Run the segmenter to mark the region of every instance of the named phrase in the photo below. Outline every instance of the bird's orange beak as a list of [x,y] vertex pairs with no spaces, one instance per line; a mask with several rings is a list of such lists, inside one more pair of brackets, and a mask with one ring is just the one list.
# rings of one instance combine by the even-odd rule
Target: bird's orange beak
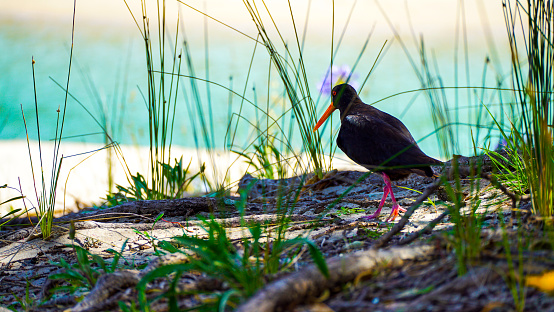
[[333,104],[332,102],[331,104],[324,113],[322,117],[319,120],[313,129],[314,132],[319,128],[334,111],[336,108]]

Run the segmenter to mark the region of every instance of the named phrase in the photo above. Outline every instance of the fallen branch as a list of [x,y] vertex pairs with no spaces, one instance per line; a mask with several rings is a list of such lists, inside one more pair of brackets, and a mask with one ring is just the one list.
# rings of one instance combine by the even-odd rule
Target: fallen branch
[[395,248],[388,250],[369,250],[357,252],[351,255],[334,257],[327,261],[330,275],[327,279],[315,265],[311,265],[302,270],[267,285],[246,302],[237,308],[236,312],[265,312],[274,311],[278,307],[289,308],[295,304],[302,303],[319,296],[326,291],[352,281],[361,276],[366,276],[368,272],[385,266],[400,266],[405,261],[429,256],[433,254],[435,247],[430,245]]

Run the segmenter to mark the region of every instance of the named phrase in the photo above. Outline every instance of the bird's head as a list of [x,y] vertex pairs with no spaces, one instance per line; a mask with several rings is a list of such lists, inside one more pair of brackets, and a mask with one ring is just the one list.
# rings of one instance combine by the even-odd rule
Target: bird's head
[[356,91],[351,85],[347,84],[336,85],[331,91],[332,101],[331,105],[327,109],[323,115],[314,127],[313,131],[316,131],[334,111],[334,110],[339,109],[339,110],[343,116],[347,110],[348,111],[350,107],[354,101],[358,96]]

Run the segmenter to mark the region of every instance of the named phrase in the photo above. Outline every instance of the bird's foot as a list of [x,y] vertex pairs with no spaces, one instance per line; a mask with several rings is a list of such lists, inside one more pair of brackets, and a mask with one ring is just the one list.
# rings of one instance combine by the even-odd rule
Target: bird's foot
[[370,220],[373,219],[377,219],[380,215],[381,208],[380,208],[373,214],[368,216],[362,217],[362,218]]
[[397,204],[394,204],[390,215],[389,216],[385,221],[385,222],[394,221],[397,216],[399,215],[399,211],[406,212],[406,209],[405,209],[401,207]]

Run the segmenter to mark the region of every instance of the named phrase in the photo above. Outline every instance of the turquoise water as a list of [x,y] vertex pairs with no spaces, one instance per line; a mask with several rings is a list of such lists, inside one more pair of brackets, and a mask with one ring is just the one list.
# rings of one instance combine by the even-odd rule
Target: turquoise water
[[[76,29],[69,92],[91,112],[92,117],[71,97],[67,103],[63,136],[69,141],[102,143],[104,138],[94,119],[102,121],[102,114],[112,127],[113,139],[122,144],[148,145],[148,115],[142,94],[146,94],[146,71],[144,45],[137,28],[96,24],[82,25]],[[21,105],[32,137],[36,138],[35,112],[31,58],[35,59],[36,86],[42,139],[53,139],[56,127],[58,107],[63,107],[65,92],[52,81],[50,77],[65,87],[67,80],[71,34],[69,24],[4,18],[0,32],[0,45],[3,49],[0,60],[0,140],[25,139]],[[268,90],[269,59],[263,46],[258,45],[248,84],[244,87],[255,42],[232,31],[214,27],[209,36],[209,79],[228,87],[232,76],[232,90],[242,94],[244,89],[246,97],[264,108],[269,105],[272,116],[280,116],[288,107],[281,104],[282,89],[276,73],[272,71]],[[417,89],[422,87],[398,42],[393,42],[367,83],[361,96],[367,104],[403,91]],[[428,103],[424,94],[420,94],[411,104],[415,92],[380,102],[375,106],[402,119],[418,140],[434,131]],[[239,111],[241,98],[233,96],[230,103],[229,92],[214,85],[210,86],[212,118],[208,114],[208,98],[205,84],[198,82],[205,116],[213,120],[211,126],[216,148],[224,148],[230,113]],[[310,86],[313,91],[329,67],[330,49],[327,41],[315,36],[307,36],[304,55]],[[183,92],[179,91],[176,113],[173,143],[185,147],[205,146],[202,139],[196,140]],[[432,47],[444,85],[451,86],[456,84],[452,35],[446,35],[444,43]],[[474,42],[467,57],[471,74],[466,79],[464,67],[460,68],[458,85],[482,86],[483,68],[487,47]],[[360,54],[368,29],[352,31],[346,38],[334,63],[352,65]],[[186,28],[197,77],[206,78],[205,53],[202,28],[195,26]],[[377,36],[371,40],[357,70],[360,83],[364,79],[384,40],[391,36]],[[492,104],[499,104],[494,98],[463,90],[458,95],[459,106],[466,107],[478,106],[482,100]],[[255,130],[242,120],[237,130],[236,149],[246,146],[255,139]],[[459,127],[461,153],[472,153],[468,127]],[[429,154],[440,158],[435,136],[431,136],[419,144]],[[251,122],[265,123],[264,118],[245,102],[242,115]],[[494,86],[498,77],[506,77],[504,72],[491,73],[490,69],[485,84]],[[322,113],[328,105],[329,96],[324,94],[318,104]],[[292,130],[294,146],[300,147],[300,135],[297,130]],[[183,78],[181,85],[190,98],[190,82]],[[452,105],[455,101],[455,92],[446,90],[445,96]],[[468,111],[464,108],[458,112],[462,122],[467,121]],[[289,113],[281,124],[288,133]],[[509,60],[504,52],[497,61],[506,64]],[[193,106],[190,111],[197,118],[198,110]],[[334,118],[333,127],[338,128],[338,118]],[[412,50],[412,55],[417,61],[417,50]],[[186,65],[182,65],[182,73],[187,73]],[[464,66],[460,55],[459,66]]]

